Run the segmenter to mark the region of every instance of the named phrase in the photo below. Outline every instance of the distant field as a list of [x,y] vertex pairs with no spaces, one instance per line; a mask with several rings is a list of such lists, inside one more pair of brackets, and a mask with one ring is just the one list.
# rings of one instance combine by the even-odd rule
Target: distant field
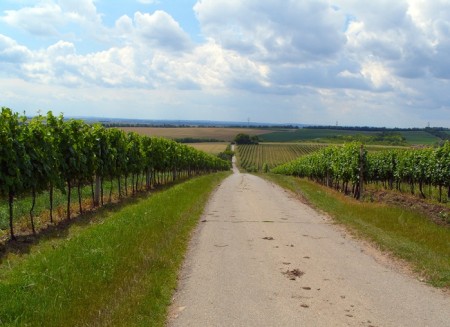
[[[349,136],[360,135],[373,136],[380,132],[370,131],[337,130],[329,129],[300,129],[292,131],[279,131],[261,135],[259,137],[266,142],[285,142],[308,141],[319,141],[326,142],[335,137],[340,136]],[[398,133],[405,137],[406,141],[411,144],[431,145],[440,139],[424,131],[403,131]]]
[[373,135],[377,133],[375,132],[352,131],[342,130],[320,129],[297,129],[299,130],[289,131],[271,132],[266,134],[260,135],[261,139],[267,142],[283,142],[306,141],[317,140],[326,138],[330,138],[339,135],[343,136],[360,134],[367,135]]
[[[374,136],[379,132],[369,131],[337,130],[329,129],[310,129],[280,130],[276,131],[268,129],[227,128],[221,127],[208,127],[176,128],[170,127],[164,128],[158,127],[122,127],[121,129],[127,132],[132,131],[143,135],[164,137],[172,139],[188,138],[211,139],[215,139],[228,142],[231,142],[237,134],[242,133],[253,135],[257,135],[263,142],[307,142],[316,141],[324,143],[331,143],[342,142],[338,139],[332,140],[338,136],[353,136],[357,135]],[[402,134],[409,144],[431,145],[440,139],[424,131],[403,131],[398,133]]]
[[406,139],[408,143],[413,144],[420,144],[429,145],[433,144],[439,140],[436,136],[432,135],[427,132],[423,131],[404,131],[406,132],[401,132],[401,133]]
[[226,150],[226,148],[229,144],[230,143],[220,142],[208,142],[204,143],[193,143],[187,144],[185,145],[191,146],[199,150],[203,151],[207,153],[216,155]]
[[237,134],[242,133],[253,135],[259,135],[271,132],[270,130],[262,129],[229,128],[194,128],[196,127],[188,128],[164,128],[142,127],[122,127],[121,129],[127,132],[132,131],[142,135],[163,137],[172,139],[185,138],[217,139],[224,141],[231,142]]

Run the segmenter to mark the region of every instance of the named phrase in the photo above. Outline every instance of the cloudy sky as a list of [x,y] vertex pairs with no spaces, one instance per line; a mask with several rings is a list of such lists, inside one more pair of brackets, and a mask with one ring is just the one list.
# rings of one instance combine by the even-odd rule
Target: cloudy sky
[[349,0],[131,0],[127,1],[107,0],[1,0],[0,5],[0,105],[31,115],[39,110],[61,112],[68,116],[88,116],[157,119],[190,119],[287,123],[358,125],[401,127],[450,126],[450,0],[377,0],[371,1]]

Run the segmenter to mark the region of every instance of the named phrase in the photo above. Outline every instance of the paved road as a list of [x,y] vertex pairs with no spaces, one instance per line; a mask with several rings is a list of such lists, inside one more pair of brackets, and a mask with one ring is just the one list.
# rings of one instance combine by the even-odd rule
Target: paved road
[[282,189],[258,177],[236,172],[226,179],[212,197],[199,227],[195,233],[181,276],[180,285],[171,308],[168,325],[172,327],[185,326],[384,326],[450,326],[450,296],[425,285],[416,279],[402,273],[368,253],[367,247],[349,237],[326,218],[300,202]]

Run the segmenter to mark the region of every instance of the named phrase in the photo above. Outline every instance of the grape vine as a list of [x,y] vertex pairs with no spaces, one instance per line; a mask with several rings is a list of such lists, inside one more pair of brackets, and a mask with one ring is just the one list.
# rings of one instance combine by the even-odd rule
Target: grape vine
[[[8,108],[2,107],[0,118],[0,198],[8,200],[9,212],[10,238],[15,240],[13,203],[17,196],[30,194],[32,198],[32,206],[30,210],[30,220],[33,233],[35,232],[33,213],[36,195],[48,191],[50,219],[53,223],[53,192],[55,188],[67,193],[67,219],[71,219],[71,198],[73,190],[77,188],[79,210],[82,214],[82,186],[91,185],[92,193],[92,202],[94,206],[103,205],[103,180],[118,179],[119,197],[128,194],[128,182],[131,182],[131,191],[133,195],[143,188],[149,189],[153,186],[170,180],[223,170],[231,168],[228,162],[190,147],[167,139],[143,136],[132,132],[126,133],[117,129],[107,129],[98,124],[90,125],[78,120],[64,120],[63,115],[55,116],[50,112],[45,116],[40,115],[29,120]],[[123,187],[120,182],[125,177],[125,184]]]
[[292,175],[302,177],[307,177],[327,186],[335,188],[347,193],[352,193],[355,197],[359,197],[359,188],[361,177],[365,184],[372,183],[382,183],[386,188],[404,191],[401,185],[407,185],[411,194],[417,194],[423,198],[427,197],[424,191],[425,186],[437,188],[438,192],[437,198],[441,203],[444,199],[443,190],[447,188],[447,200],[450,200],[450,142],[446,141],[441,147],[437,148],[388,150],[369,153],[357,143],[350,143],[343,146],[331,146],[277,167],[271,171],[279,174]]

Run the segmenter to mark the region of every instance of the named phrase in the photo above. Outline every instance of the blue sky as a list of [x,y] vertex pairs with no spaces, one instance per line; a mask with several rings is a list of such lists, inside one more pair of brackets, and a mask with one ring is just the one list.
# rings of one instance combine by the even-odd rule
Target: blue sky
[[69,116],[89,116],[158,119],[192,119],[289,123],[356,125],[399,127],[450,126],[450,0],[400,0],[396,1],[322,0],[287,0],[282,2],[274,0],[137,0],[131,1],[83,0],[2,0],[0,5],[0,105],[31,115],[49,110]]

